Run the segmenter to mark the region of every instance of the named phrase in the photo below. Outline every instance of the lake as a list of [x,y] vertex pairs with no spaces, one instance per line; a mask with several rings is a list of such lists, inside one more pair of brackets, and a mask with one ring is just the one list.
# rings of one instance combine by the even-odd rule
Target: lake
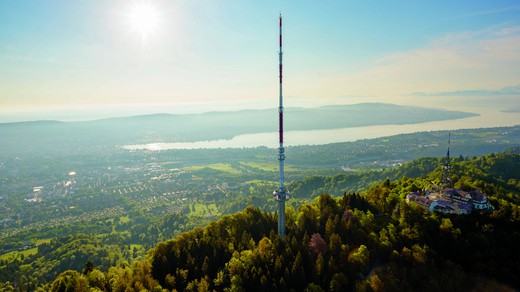
[[[288,131],[284,133],[285,146],[310,145],[320,145],[333,143],[354,141],[362,139],[369,139],[394,135],[427,131],[466,129],[512,126],[520,125],[520,113],[516,112],[510,113],[502,112],[500,108],[494,108],[475,107],[470,111],[480,114],[480,116],[466,118],[454,120],[437,121],[414,124],[396,125],[381,125],[322,130]],[[155,143],[131,145],[122,146],[123,149],[132,150],[146,150],[155,151],[176,149],[247,148],[265,146],[271,148],[278,148],[278,132],[269,132],[267,133],[246,134],[236,136],[231,139],[191,142],[161,143]]]

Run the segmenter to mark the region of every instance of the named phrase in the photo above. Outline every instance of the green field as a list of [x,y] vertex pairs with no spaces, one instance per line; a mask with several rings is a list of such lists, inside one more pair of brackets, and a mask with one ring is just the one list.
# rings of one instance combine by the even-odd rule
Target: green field
[[234,175],[239,175],[243,173],[229,164],[221,163],[215,163],[213,164],[191,166],[183,168],[186,171],[195,172],[193,171],[198,171],[206,169],[210,169],[219,171],[227,173]]
[[[15,260],[16,259],[20,260],[22,256],[26,257],[37,253],[39,248],[35,247],[33,248],[28,249],[21,251],[14,251],[10,252],[0,255],[0,260],[11,261]],[[36,246],[38,246],[45,243],[50,243],[51,239],[49,238],[47,239],[39,239],[35,241],[31,239],[31,244],[36,244]]]
[[[257,169],[263,171],[278,171],[279,167],[279,163],[259,162],[240,162],[240,164],[249,167]],[[287,171],[294,171],[298,170],[298,169],[290,165],[285,164],[284,169]]]
[[38,246],[45,243],[50,243],[51,241],[51,239],[49,238],[45,239],[39,239],[36,241],[36,245]]
[[217,216],[217,217],[221,215],[216,205],[217,204],[211,203],[213,204],[198,204],[190,205],[190,212],[187,216],[203,217],[210,216]]
[[130,221],[130,217],[128,216],[121,216],[120,219],[120,224],[122,224],[126,223]]
[[36,254],[38,252],[38,248],[36,247],[22,251],[14,251],[6,253],[2,255],[0,255],[0,260],[2,260],[10,262],[15,260],[16,259],[21,260],[22,256],[22,254],[24,258],[28,257],[28,256]]

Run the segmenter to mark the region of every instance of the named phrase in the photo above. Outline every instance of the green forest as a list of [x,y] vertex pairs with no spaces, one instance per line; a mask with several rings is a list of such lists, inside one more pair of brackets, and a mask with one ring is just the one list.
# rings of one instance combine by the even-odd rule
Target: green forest
[[[1,273],[20,273],[17,282],[2,282],[0,291],[256,291],[350,291],[480,291],[515,290],[520,288],[520,157],[516,148],[505,152],[470,158],[452,158],[454,187],[465,189],[480,189],[486,193],[495,210],[462,216],[427,213],[419,206],[403,201],[407,193],[430,188],[440,181],[439,158],[423,158],[403,165],[379,180],[362,192],[351,192],[342,187],[349,176],[319,176],[295,182],[290,189],[297,199],[299,193],[309,194],[306,203],[301,198],[299,207],[291,203],[287,208],[287,235],[282,241],[276,233],[276,214],[252,206],[178,235],[168,230],[178,230],[179,225],[189,225],[181,215],[172,215],[161,220],[146,222],[147,232],[159,232],[158,238],[170,238],[145,252],[141,246],[110,244],[110,239],[78,234],[41,243],[35,252],[27,254],[28,259],[2,260],[0,264]],[[124,260],[129,253],[143,254],[134,261]],[[312,188],[327,191],[316,195]],[[16,261],[25,263],[15,268]]]

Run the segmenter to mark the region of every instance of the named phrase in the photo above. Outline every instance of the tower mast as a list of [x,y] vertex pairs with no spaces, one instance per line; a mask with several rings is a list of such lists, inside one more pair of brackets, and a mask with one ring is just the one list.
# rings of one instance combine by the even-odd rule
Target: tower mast
[[273,192],[275,199],[278,203],[278,232],[279,236],[283,239],[285,235],[285,201],[287,201],[289,196],[289,192],[285,189],[284,184],[284,162],[285,158],[283,140],[283,103],[282,80],[282,54],[283,56],[282,47],[282,18],[280,13],[279,20],[279,106],[278,110],[279,116],[279,146],[278,150],[279,170],[279,188]]
[[451,171],[450,147],[451,141],[451,133],[449,133],[448,146],[447,154],[444,162],[442,165],[442,173],[441,182],[443,186],[443,188],[452,188]]

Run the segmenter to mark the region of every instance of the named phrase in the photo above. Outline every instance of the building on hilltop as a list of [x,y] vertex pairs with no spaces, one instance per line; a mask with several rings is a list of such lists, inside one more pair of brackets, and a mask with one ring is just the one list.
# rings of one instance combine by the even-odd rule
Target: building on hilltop
[[492,209],[492,207],[489,203],[487,199],[487,195],[476,189],[468,192],[464,191],[461,189],[445,189],[442,191],[442,195],[454,201],[462,203],[467,203],[471,204],[474,209],[479,210],[483,210]]
[[436,194],[433,194],[432,199],[428,196],[422,196],[419,192],[414,192],[406,195],[406,202],[408,203],[412,202],[417,204],[424,208],[427,212],[438,212],[446,214],[453,214],[462,215],[471,213],[472,209],[472,204],[452,201]]
[[433,201],[428,198],[425,196],[421,196],[421,194],[417,192],[412,192],[406,196],[406,202],[408,203],[413,202],[424,208],[425,210],[430,211],[430,207]]
[[487,197],[487,195],[483,193],[478,190],[474,190],[468,193],[471,196],[473,205],[474,208],[479,210],[492,209],[493,209],[492,205],[488,202]]
[[425,196],[423,196],[417,192],[412,192],[406,196],[406,203],[414,202],[430,212],[439,212],[447,214],[459,214],[457,215],[469,214],[474,210],[479,210],[483,211],[488,210],[494,210],[493,206],[488,202],[486,194],[477,189],[470,191],[465,191],[461,189],[453,188],[453,182],[451,178],[450,145],[451,139],[451,133],[449,133],[448,148],[446,157],[442,163],[441,183],[443,187],[440,191],[427,191]]
[[421,206],[429,212],[435,212],[435,211],[448,214],[459,214],[457,215],[469,214],[474,210],[492,210],[493,208],[489,203],[485,194],[478,190],[467,192],[460,189],[445,189],[440,192],[429,192],[424,196],[417,192],[412,192],[406,196],[406,202],[408,203],[412,202]]

